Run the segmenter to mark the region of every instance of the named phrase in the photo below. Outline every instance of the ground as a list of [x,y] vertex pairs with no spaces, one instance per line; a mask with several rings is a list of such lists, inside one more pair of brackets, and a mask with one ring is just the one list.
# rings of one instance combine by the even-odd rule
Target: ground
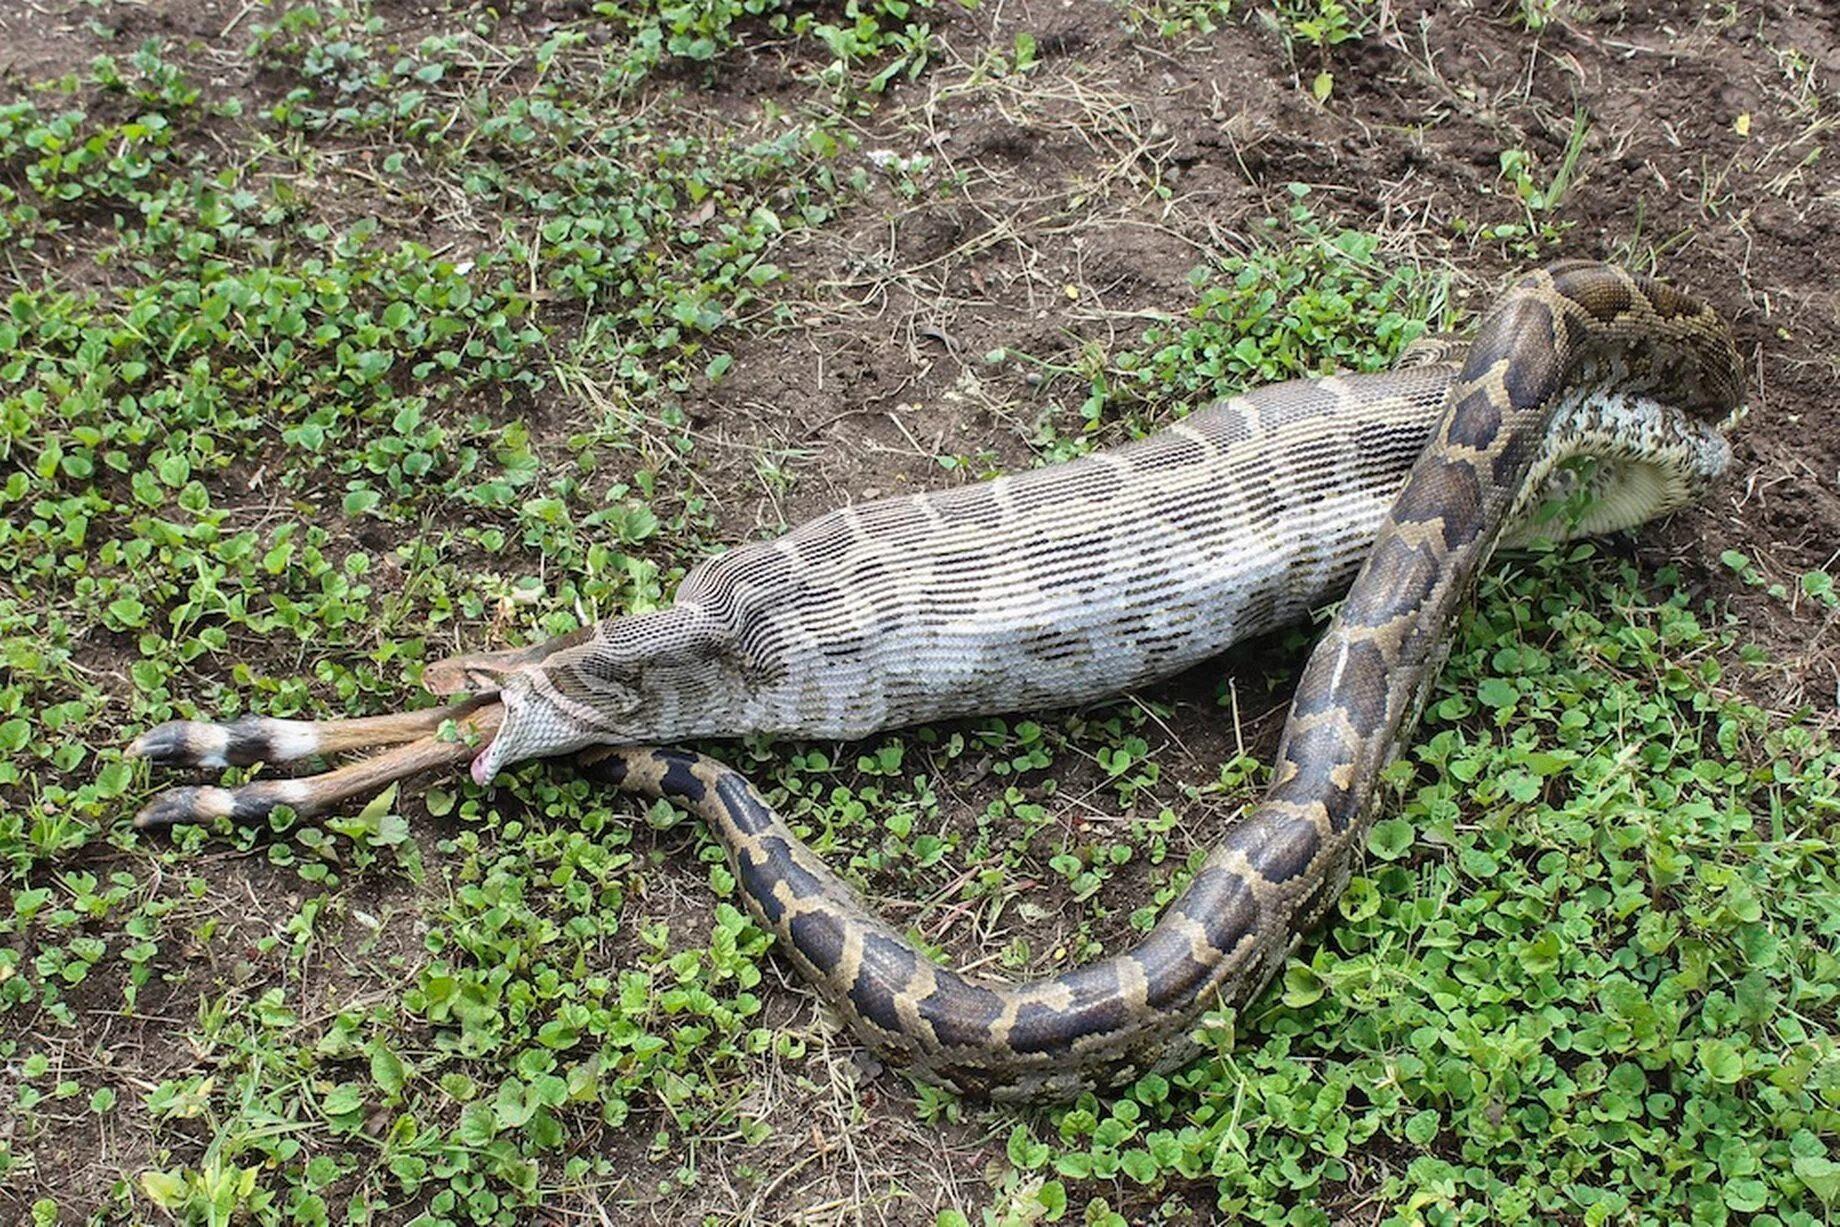
[[[368,1222],[1695,1222],[1818,1223],[1840,1193],[1835,864],[1840,676],[1840,177],[1832,158],[1840,20],[1827,3],[986,2],[448,4],[38,0],[0,10],[0,229],[10,294],[0,325],[0,748],[0,1220]],[[1607,258],[1687,287],[1731,320],[1752,384],[1730,479],[1704,504],[1629,538],[1503,560],[1485,583],[1349,893],[1257,1006],[1209,1021],[1210,1052],[1173,1076],[1031,1112],[960,1103],[878,1066],[822,1011],[745,917],[714,843],[680,812],[597,795],[564,767],[526,766],[488,792],[455,778],[416,782],[332,821],[137,833],[131,814],[166,781],[121,757],[134,733],[171,716],[374,714],[412,702],[423,663],[658,605],[695,560],[844,503],[1047,463],[1142,432],[1241,384],[1388,362],[1417,329],[1461,328],[1515,271],[1563,257]],[[1011,974],[1054,969],[1129,943],[1257,787],[1309,637],[1303,627],[1115,706],[974,721],[845,745],[722,745],[882,913],[953,962]]]

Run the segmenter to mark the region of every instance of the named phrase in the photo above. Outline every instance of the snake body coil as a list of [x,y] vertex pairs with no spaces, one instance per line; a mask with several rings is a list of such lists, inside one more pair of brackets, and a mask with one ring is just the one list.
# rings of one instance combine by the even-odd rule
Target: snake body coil
[[933,964],[861,905],[738,774],[706,758],[672,751],[608,750],[588,771],[623,787],[680,799],[711,822],[729,854],[747,901],[801,971],[873,1047],[893,1061],[959,1090],[1006,1098],[1055,1098],[1176,1064],[1194,1051],[1188,1028],[1204,1009],[1249,1002],[1280,967],[1297,936],[1340,893],[1369,820],[1379,774],[1407,738],[1449,645],[1450,626],[1515,507],[1579,441],[1609,448],[1611,459],[1710,449],[1723,465],[1724,450],[1690,427],[1669,445],[1656,436],[1651,398],[1684,420],[1726,420],[1740,407],[1743,378],[1729,334],[1717,315],[1675,291],[1601,265],[1561,265],[1522,279],[1486,318],[1446,396],[1446,409],[1386,517],[1359,576],[1302,674],[1265,799],[1233,827],[1151,933],[1130,952],[1019,986],[967,977]]
[[[671,609],[602,623],[530,649],[459,658],[427,671],[430,689],[483,691],[476,705],[447,709],[492,735],[472,770],[483,783],[509,762],[594,746],[588,772],[629,790],[674,798],[705,817],[725,846],[746,901],[789,958],[866,1041],[891,1060],[958,1090],[1001,1098],[1050,1099],[1173,1065],[1194,1050],[1189,1028],[1203,1010],[1250,1001],[1346,881],[1370,816],[1379,775],[1411,731],[1479,569],[1505,531],[1524,531],[1532,505],[1583,482],[1599,498],[1574,530],[1588,534],[1632,525],[1690,502],[1730,461],[1719,428],[1741,409],[1743,375],[1729,331],[1715,313],[1674,290],[1603,264],[1564,263],[1522,278],[1485,317],[1462,362],[1276,386],[1233,399],[1139,444],[978,487],[844,508],[770,542],[742,547],[691,572]],[[937,966],[865,909],[736,772],[700,754],[629,746],[759,731],[838,738],[963,713],[1062,705],[1105,696],[1175,672],[1331,597],[1360,572],[1302,674],[1266,797],[1233,826],[1150,934],[1131,951],[1023,985],[968,977]],[[144,734],[135,752],[170,762],[246,762],[332,748],[318,725],[256,720],[223,727],[179,721]],[[257,812],[278,802],[309,808],[435,761],[424,755],[353,772],[341,791],[300,781],[172,790],[142,812],[145,824]],[[1564,462],[1581,454],[1596,461],[1582,476]]]

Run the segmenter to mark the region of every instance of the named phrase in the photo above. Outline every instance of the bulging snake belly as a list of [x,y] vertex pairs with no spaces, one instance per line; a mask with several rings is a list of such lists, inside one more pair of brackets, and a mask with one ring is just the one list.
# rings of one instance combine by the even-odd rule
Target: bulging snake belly
[[[1191,1026],[1204,1010],[1249,1002],[1346,882],[1371,815],[1379,775],[1410,733],[1480,567],[1503,535],[1599,533],[1662,514],[1696,498],[1730,461],[1720,430],[1742,407],[1742,365],[1719,316],[1676,290],[1600,263],[1565,263],[1523,277],[1489,311],[1461,361],[1274,386],[1220,403],[1148,439],[1077,461],[962,489],[845,507],[771,541],[741,547],[693,570],[669,610],[607,621],[530,649],[457,658],[427,671],[431,690],[481,692],[463,708],[491,738],[472,766],[481,783],[512,761],[591,747],[584,770],[627,790],[668,797],[704,816],[724,845],[747,903],[802,975],[884,1057],[954,1089],[1001,1098],[1050,1099],[1171,1066],[1192,1052]],[[839,738],[956,715],[1065,705],[1115,694],[1176,672],[1333,597],[1355,578],[1302,674],[1266,797],[1232,826],[1181,895],[1135,949],[1022,985],[962,975],[935,964],[865,908],[738,773],[703,754],[633,746],[760,731]],[[170,762],[254,761],[327,746],[297,722],[248,720],[228,727],[176,722],[142,736],[136,752]],[[142,821],[162,822],[318,800],[282,785],[175,790],[148,807]],[[1533,510],[1582,484],[1597,497],[1581,520],[1541,529]]]

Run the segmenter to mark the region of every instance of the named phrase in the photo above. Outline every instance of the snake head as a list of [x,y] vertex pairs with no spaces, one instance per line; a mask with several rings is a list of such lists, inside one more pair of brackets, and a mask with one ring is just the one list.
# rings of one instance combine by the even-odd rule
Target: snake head
[[678,606],[660,612],[605,620],[558,643],[514,653],[494,654],[510,664],[505,668],[488,668],[486,656],[467,659],[467,676],[494,684],[505,715],[497,734],[475,759],[470,770],[475,781],[487,785],[503,768],[524,759],[557,756],[595,745],[672,743],[731,726],[750,684],[727,630],[698,607]]

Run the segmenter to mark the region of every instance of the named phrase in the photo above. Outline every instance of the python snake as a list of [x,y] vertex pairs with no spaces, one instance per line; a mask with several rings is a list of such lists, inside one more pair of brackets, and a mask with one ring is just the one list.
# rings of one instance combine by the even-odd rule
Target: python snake
[[[176,721],[143,734],[132,751],[160,761],[220,767],[425,735],[416,746],[320,777],[165,792],[141,813],[142,824],[259,815],[278,803],[313,812],[376,782],[472,752],[429,733],[442,717],[466,721],[488,742],[472,763],[482,784],[509,762],[585,748],[584,771],[626,790],[673,799],[706,819],[725,848],[746,902],[802,975],[884,1057],[962,1093],[1045,1100],[1171,1067],[1195,1051],[1190,1027],[1205,1009],[1248,1003],[1346,883],[1374,805],[1379,774],[1409,737],[1480,568],[1506,530],[1531,536],[1534,506],[1583,482],[1595,499],[1583,519],[1545,531],[1555,536],[1624,528],[1693,500],[1730,462],[1722,431],[1742,409],[1743,371],[1729,330],[1716,313],[1672,288],[1604,264],[1567,262],[1524,276],[1486,314],[1462,361],[1273,386],[1228,400],[1137,444],[989,484],[850,507],[693,569],[668,610],[608,621],[528,649],[460,657],[427,670],[430,689],[479,695],[434,713],[321,723],[246,718],[228,726]],[[1022,985],[966,976],[936,965],[868,911],[737,772],[696,752],[631,745],[760,731],[840,738],[957,714],[1064,705],[1115,693],[1173,673],[1331,597],[1360,571],[1300,678],[1266,796],[1231,828],[1150,934],[1131,951]]]

